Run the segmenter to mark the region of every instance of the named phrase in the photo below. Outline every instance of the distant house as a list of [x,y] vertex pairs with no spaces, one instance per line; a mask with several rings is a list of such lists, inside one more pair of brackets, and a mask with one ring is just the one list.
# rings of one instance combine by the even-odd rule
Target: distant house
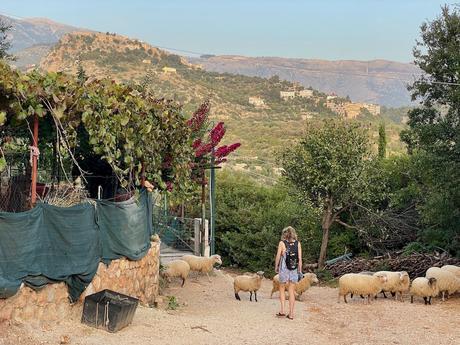
[[280,98],[284,100],[292,99],[296,97],[295,91],[280,91]]
[[307,89],[303,90],[297,92],[299,93],[297,93],[299,97],[309,98],[313,96],[313,90]]
[[261,98],[256,96],[252,96],[254,97],[249,97],[248,102],[256,107],[263,107],[265,106],[265,102],[264,99]]
[[347,113],[346,112],[345,104],[341,102],[335,102],[330,100],[326,102],[326,107],[337,114],[343,117],[345,117]]
[[151,64],[151,60],[147,59],[145,59],[141,61],[143,62],[141,63],[147,64]]
[[168,67],[163,67],[162,69],[163,73],[167,74],[169,73],[173,74],[177,73],[176,68]]
[[376,116],[380,115],[380,110],[381,112],[380,106],[375,104],[361,103],[346,103],[345,105],[346,117],[349,118],[354,118],[361,114],[363,108],[369,111],[372,115]]
[[332,100],[337,98],[339,97],[335,94],[332,94],[328,95],[326,99],[327,101]]

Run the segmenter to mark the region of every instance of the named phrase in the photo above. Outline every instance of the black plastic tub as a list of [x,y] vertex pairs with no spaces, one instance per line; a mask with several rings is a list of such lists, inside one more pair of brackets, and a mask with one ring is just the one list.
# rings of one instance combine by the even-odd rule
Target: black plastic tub
[[127,326],[132,322],[138,303],[138,299],[109,290],[107,289],[85,297],[81,322],[90,326],[106,330],[110,332],[116,332]]

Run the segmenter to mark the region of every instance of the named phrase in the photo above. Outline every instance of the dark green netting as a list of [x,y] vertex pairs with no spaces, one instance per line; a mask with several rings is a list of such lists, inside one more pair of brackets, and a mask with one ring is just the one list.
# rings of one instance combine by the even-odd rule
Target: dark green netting
[[0,298],[6,298],[15,294],[22,282],[38,290],[48,283],[64,281],[68,284],[71,301],[75,301],[92,280],[102,259],[106,262],[124,256],[134,260],[142,258],[147,252],[150,246],[150,236],[152,232],[151,211],[153,203],[144,189],[138,197],[119,203],[98,201],[95,206],[89,203],[63,208],[40,203],[32,210],[20,213],[0,213]]
[[126,201],[118,202],[97,201],[97,214],[99,227],[101,231],[102,247],[102,260],[106,263],[118,258],[124,256],[132,260],[138,260],[146,254],[150,247],[150,237],[152,233],[152,203],[146,191],[144,189],[140,194],[139,198],[132,198]]

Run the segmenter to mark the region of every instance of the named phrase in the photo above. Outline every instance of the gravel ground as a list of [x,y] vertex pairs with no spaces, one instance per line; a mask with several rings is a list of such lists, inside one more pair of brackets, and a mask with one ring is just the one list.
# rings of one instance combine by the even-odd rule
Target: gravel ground
[[14,345],[59,344],[61,340],[65,343],[78,345],[173,344],[310,344],[338,344],[342,345],[361,344],[437,344],[460,344],[460,295],[455,296],[445,302],[435,299],[432,306],[425,306],[422,299],[411,305],[408,298],[403,302],[380,298],[368,306],[358,297],[347,303],[337,303],[337,289],[325,287],[313,287],[304,294],[303,301],[296,304],[296,319],[292,320],[275,318],[279,302],[276,298],[270,299],[271,281],[265,280],[259,293],[259,303],[249,302],[249,293],[240,293],[242,301],[238,302],[234,298],[232,288],[232,275],[218,270],[211,284],[203,277],[189,279],[184,288],[179,288],[179,282],[174,281],[163,294],[176,297],[179,303],[178,310],[153,309],[142,307],[138,308],[132,325],[114,334],[80,325],[81,307],[75,309],[69,320],[52,324],[0,324],[0,345]]

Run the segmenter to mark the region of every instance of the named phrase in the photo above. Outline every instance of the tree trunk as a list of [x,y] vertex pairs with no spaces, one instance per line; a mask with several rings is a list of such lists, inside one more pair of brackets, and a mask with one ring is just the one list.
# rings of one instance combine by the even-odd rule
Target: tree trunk
[[332,197],[330,197],[327,202],[327,207],[324,211],[322,222],[322,228],[323,234],[322,241],[318,263],[318,268],[323,269],[325,264],[329,237],[329,231],[330,227],[333,222],[332,207],[333,204]]
[[322,228],[323,233],[322,240],[320,254],[318,262],[318,267],[319,269],[323,269],[325,264],[327,251],[329,236],[329,229],[330,225],[326,219],[326,223],[325,225],[323,221]]

